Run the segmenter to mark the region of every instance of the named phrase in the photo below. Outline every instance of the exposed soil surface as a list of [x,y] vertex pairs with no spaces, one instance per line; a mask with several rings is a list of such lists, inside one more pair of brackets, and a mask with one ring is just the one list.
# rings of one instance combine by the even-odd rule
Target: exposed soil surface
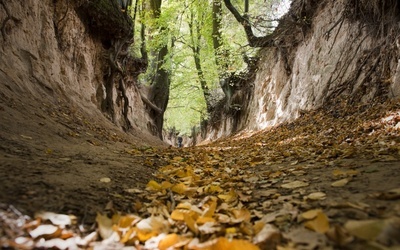
[[[26,101],[14,99],[9,99],[0,103],[0,141],[0,202],[13,205],[25,213],[31,215],[37,210],[57,211],[65,213],[88,214],[92,222],[96,211],[102,210],[114,195],[127,188],[143,188],[159,164],[157,157],[149,158],[133,156],[128,152],[133,149],[145,151],[154,147],[162,148],[167,146],[153,137],[141,134],[131,135],[120,131],[105,119],[94,119],[75,110],[64,102],[48,103],[39,103],[34,100]],[[129,201],[115,202],[118,208],[125,210],[129,207]],[[111,182],[107,183],[99,181],[103,178],[111,178]]]
[[[95,224],[96,213],[106,208],[146,218],[152,215],[161,216],[169,226],[162,233],[177,233],[193,243],[176,242],[191,249],[227,249],[220,246],[222,239],[242,239],[263,249],[360,249],[367,246],[382,249],[400,247],[400,107],[398,103],[390,103],[316,111],[305,115],[294,122],[254,134],[243,132],[230,138],[194,148],[173,149],[151,136],[127,134],[117,130],[106,120],[84,114],[60,101],[51,104],[3,97],[0,106],[0,204],[0,216],[2,247],[9,246],[11,238],[26,233],[21,226],[17,229],[10,225],[17,214],[13,207],[25,215],[33,217],[36,211],[48,211],[76,216],[78,223],[89,226]],[[139,235],[136,241],[124,241],[139,249],[148,239]],[[179,216],[177,209],[203,214],[192,218]],[[349,221],[357,221],[368,233],[361,233],[348,225]],[[198,218],[208,217],[214,224],[207,229]],[[377,223],[379,230],[369,230],[368,222]],[[192,242],[195,238],[210,245],[200,245]],[[246,242],[232,242],[253,249]],[[161,233],[156,230],[150,230],[155,236]],[[311,210],[315,215],[303,214]],[[93,241],[101,241],[100,235]],[[98,219],[98,228],[102,226]]]

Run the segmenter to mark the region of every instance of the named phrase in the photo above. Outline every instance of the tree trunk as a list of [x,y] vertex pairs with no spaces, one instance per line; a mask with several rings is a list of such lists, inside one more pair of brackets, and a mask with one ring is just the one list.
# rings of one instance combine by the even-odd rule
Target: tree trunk
[[158,55],[157,70],[155,71],[154,80],[151,86],[150,93],[150,101],[158,107],[162,111],[157,113],[157,110],[153,109],[149,112],[154,121],[155,122],[157,135],[162,140],[162,134],[164,115],[169,99],[170,76],[169,71],[162,67],[166,57],[168,53],[168,46],[166,45],[159,51]]
[[211,99],[211,94],[204,76],[204,73],[201,65],[200,54],[200,48],[201,36],[200,32],[199,21],[198,22],[194,22],[194,16],[192,12],[189,24],[189,28],[191,37],[192,46],[190,46],[192,50],[193,54],[193,56],[197,73],[201,86],[204,97],[206,104],[207,112],[210,113],[212,108]]

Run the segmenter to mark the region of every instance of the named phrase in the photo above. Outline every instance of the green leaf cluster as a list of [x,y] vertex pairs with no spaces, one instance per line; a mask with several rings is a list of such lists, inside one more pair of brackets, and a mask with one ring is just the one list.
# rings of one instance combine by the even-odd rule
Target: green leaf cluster
[[[221,33],[219,40],[221,44],[220,51],[215,51],[213,44],[213,24],[212,13],[213,0],[163,0],[160,11],[155,19],[155,14],[143,7],[135,26],[135,42],[131,52],[139,57],[141,44],[140,33],[141,25],[145,25],[146,31],[145,42],[149,57],[149,71],[154,69],[150,66],[158,60],[153,52],[158,50],[167,44],[169,48],[169,53],[163,67],[169,71],[171,80],[169,102],[165,115],[164,129],[175,128],[182,133],[189,133],[192,127],[198,125],[201,120],[208,117],[204,94],[200,84],[201,80],[206,83],[214,101],[221,99],[220,78],[229,74],[243,70],[246,66],[243,60],[243,55],[252,56],[258,51],[247,46],[248,42],[242,26],[234,18],[225,7],[222,0]],[[268,13],[276,7],[280,0],[253,0],[250,5],[249,14],[254,24],[264,23],[260,20],[271,18]],[[195,63],[195,55],[199,58],[203,75],[203,79],[200,79]],[[239,10],[243,12],[244,0],[231,1]],[[149,84],[151,72],[147,72],[141,79],[142,84]],[[146,6],[150,0],[140,0],[140,6]],[[270,32],[264,27],[254,27],[261,32]],[[195,49],[199,54],[194,54]]]

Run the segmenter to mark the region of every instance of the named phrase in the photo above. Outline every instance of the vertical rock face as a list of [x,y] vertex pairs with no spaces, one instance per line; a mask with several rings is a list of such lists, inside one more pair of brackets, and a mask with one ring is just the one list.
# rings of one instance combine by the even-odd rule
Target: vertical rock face
[[[396,1],[387,1],[388,9],[369,10],[367,5],[363,10],[364,14],[359,8],[363,8],[363,3],[359,3],[360,6],[352,6],[352,1],[322,1],[318,3],[312,19],[303,19],[305,23],[301,24],[309,26],[308,30],[300,32],[293,31],[297,38],[291,42],[298,42],[298,46],[287,40],[280,44],[275,48],[266,48],[262,53],[262,58],[256,79],[254,94],[250,108],[249,128],[257,130],[278,124],[298,117],[301,112],[318,108],[324,105],[337,103],[344,99],[349,103],[353,104],[370,102],[377,98],[400,98],[399,63],[399,48],[395,45],[399,35],[399,23],[396,16]],[[289,55],[280,45],[294,47]],[[388,19],[382,20],[386,14]]]
[[[41,1],[3,0],[0,4],[0,23],[1,27],[0,42],[0,96],[16,97],[22,99],[29,97],[38,100],[54,102],[61,98],[72,105],[81,107],[89,115],[95,115],[102,116],[101,112],[106,98],[105,82],[110,73],[109,56],[110,49],[118,37],[110,37],[106,39],[101,35],[90,32],[91,26],[101,29],[105,27],[94,24],[94,18],[87,18],[87,10],[81,8],[85,3],[77,1],[59,1],[45,0]],[[130,84],[126,84],[125,88],[127,100],[121,98],[122,94],[117,81],[112,83],[113,90],[110,99],[114,104],[113,122],[122,127],[124,102],[128,101],[127,117],[130,122],[131,127],[146,131],[151,122],[147,115],[138,90],[135,84],[131,78]],[[113,36],[124,31],[117,30]]]
[[[240,129],[261,130],[297,118],[302,112],[345,102],[352,105],[371,102],[377,99],[394,98],[400,98],[400,35],[399,4],[394,0],[386,0],[379,4],[374,2],[349,0],[333,1],[294,0],[289,12],[282,20],[272,36],[274,46],[262,49],[252,96],[243,116],[237,121],[232,117],[225,118],[218,127],[209,129],[207,137],[213,139],[225,136]],[[236,129],[232,124],[240,124]]]

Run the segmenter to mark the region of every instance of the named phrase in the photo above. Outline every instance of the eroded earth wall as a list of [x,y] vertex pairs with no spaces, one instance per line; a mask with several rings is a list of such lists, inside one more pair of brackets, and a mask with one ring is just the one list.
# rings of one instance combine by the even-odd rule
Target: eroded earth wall
[[375,2],[350,0],[330,1],[306,1],[294,0],[289,11],[283,19],[272,36],[274,46],[262,49],[255,80],[253,86],[253,93],[247,110],[241,111],[247,113],[238,120],[229,117],[224,120],[218,128],[211,128],[208,132],[208,139],[215,139],[245,128],[256,131],[267,128],[298,117],[304,112],[326,106],[343,103],[353,105],[372,102],[378,99],[392,98],[397,100],[400,96],[400,36],[399,7],[397,1],[379,1]]
[[[96,25],[98,29],[107,29],[88,16],[84,7],[85,1],[59,1],[45,0],[41,1],[29,0],[1,0],[0,5],[0,94],[4,100],[8,98],[16,98],[22,101],[27,99],[53,103],[64,100],[71,106],[76,106],[83,110],[90,116],[102,116],[117,125],[122,130],[135,129],[147,132],[151,122],[146,112],[138,90],[134,82],[125,79],[125,92],[127,99],[122,98],[121,89],[116,78],[115,82],[111,83],[112,91],[108,93],[113,105],[111,115],[104,107],[106,100],[106,83],[110,73],[110,67],[109,62],[110,50],[116,44],[118,37],[107,37],[90,33],[91,27]],[[114,35],[123,34],[124,30],[118,30],[116,23],[112,23],[116,30]],[[125,102],[128,103],[125,120],[123,112]],[[125,126],[128,121],[130,127]]]
[[[321,107],[329,102],[339,102],[343,100],[354,104],[370,102],[376,98],[386,96],[390,98],[398,98],[400,94],[399,64],[400,52],[397,42],[400,23],[396,17],[392,20],[385,20],[387,26],[379,28],[381,16],[373,16],[381,13],[366,12],[363,17],[356,8],[351,14],[351,1],[321,1],[312,19],[304,19],[304,25],[309,25],[309,29],[295,32],[297,37],[292,42],[300,41],[297,46],[289,41],[284,41],[275,48],[265,49],[262,54],[263,58],[255,84],[254,96],[251,106],[251,114],[248,124],[251,129],[262,129],[298,117],[302,112]],[[295,47],[291,55],[280,46]],[[361,15],[356,19],[351,15]],[[361,19],[368,18],[370,22]]]

